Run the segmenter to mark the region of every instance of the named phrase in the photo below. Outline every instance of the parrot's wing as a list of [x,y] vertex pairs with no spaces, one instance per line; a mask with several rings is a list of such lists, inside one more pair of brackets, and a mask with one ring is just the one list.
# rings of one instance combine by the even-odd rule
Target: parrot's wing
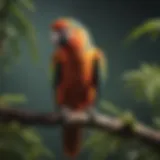
[[98,58],[99,63],[98,61],[99,65],[99,71],[100,77],[102,84],[105,84],[107,79],[108,71],[108,62],[106,57],[105,54],[100,51],[99,60]]
[[50,69],[49,73],[50,71],[50,78],[52,86],[52,91],[54,91],[54,101],[57,106],[57,101],[56,97],[57,97],[56,95],[57,89],[61,82],[62,78],[62,65],[55,56],[54,56],[51,63],[50,64],[49,71]]
[[96,59],[93,64],[93,83],[96,88],[97,91],[99,87],[99,80],[100,82],[99,77],[99,63],[97,59]]
[[62,65],[60,63],[56,63],[54,66],[52,73],[52,86],[55,91],[61,82],[62,76]]
[[62,76],[62,64],[61,64],[59,59],[58,61],[58,56],[54,55],[52,58],[52,62],[50,63],[49,72],[50,76],[49,74],[52,85],[52,87],[54,90],[58,87],[61,82]]
[[94,69],[93,74],[94,72],[93,76],[94,74],[94,81],[96,86],[100,84],[98,83],[103,83],[103,85],[106,81],[107,77],[107,67],[108,63],[106,58],[103,52],[99,50],[97,51],[96,49],[96,58],[94,62],[94,67],[93,67]]
[[102,86],[103,88],[107,78],[107,66],[106,62],[107,63],[106,59],[104,55],[101,51],[96,52],[98,53],[95,62],[94,60],[93,71],[93,82],[96,88],[97,92],[97,98],[100,97],[102,89],[101,91],[101,88]]

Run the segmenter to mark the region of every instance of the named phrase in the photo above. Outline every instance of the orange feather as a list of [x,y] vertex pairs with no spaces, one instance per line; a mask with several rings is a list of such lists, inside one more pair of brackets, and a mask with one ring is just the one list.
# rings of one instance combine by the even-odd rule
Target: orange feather
[[[69,28],[73,25],[71,31],[72,33],[70,38],[68,41],[69,47],[63,46],[65,47],[59,47],[53,55],[53,63],[55,66],[57,62],[61,64],[62,68],[62,77],[61,82],[58,87],[56,93],[57,100],[59,106],[66,106],[74,111],[81,111],[79,110],[85,111],[89,106],[93,105],[96,97],[96,89],[93,83],[93,63],[99,56],[99,50],[93,47],[88,47],[87,45],[89,40],[83,28],[78,27],[74,27],[74,26],[71,22],[65,19],[61,19],[52,24],[52,29],[57,30],[68,27]],[[67,156],[74,158],[79,153],[81,148],[82,134],[82,130],[79,126],[75,126],[71,125],[72,126],[65,126],[63,129],[63,135],[64,151]]]

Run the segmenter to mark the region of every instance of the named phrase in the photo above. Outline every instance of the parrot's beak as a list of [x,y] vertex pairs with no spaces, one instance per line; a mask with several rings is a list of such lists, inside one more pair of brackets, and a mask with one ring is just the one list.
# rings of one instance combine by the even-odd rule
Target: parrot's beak
[[58,45],[62,46],[66,45],[68,41],[68,37],[67,34],[66,34],[63,32],[52,32],[51,41],[52,41],[54,45]]
[[58,32],[52,32],[51,35],[51,40],[54,45],[57,45],[58,44],[60,40],[60,36]]

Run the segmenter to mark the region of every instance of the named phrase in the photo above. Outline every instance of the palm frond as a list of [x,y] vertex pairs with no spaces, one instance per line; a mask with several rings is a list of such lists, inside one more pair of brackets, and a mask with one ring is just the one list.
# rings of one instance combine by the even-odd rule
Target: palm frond
[[141,37],[146,34],[149,34],[153,37],[151,38],[157,38],[160,32],[160,18],[154,18],[149,20],[148,20],[136,27],[131,31],[125,40],[125,42],[128,42],[126,43],[139,39]]
[[18,21],[17,22],[17,27],[20,26],[21,28],[21,32],[22,30],[25,35],[26,40],[30,48],[30,54],[34,61],[37,61],[38,59],[38,48],[36,39],[35,30],[32,24],[24,14],[22,10],[19,8],[17,4],[12,4],[10,8],[11,13],[13,14]]
[[123,79],[125,81],[126,87],[130,88],[138,99],[145,99],[149,101],[150,103],[154,103],[155,102],[159,99],[160,95],[160,67],[156,65],[141,64],[140,69],[139,69],[128,72],[124,74]]
[[16,104],[23,104],[27,102],[27,99],[25,95],[21,94],[11,94],[7,93],[9,94],[4,94],[0,96],[0,105],[2,106],[6,106]]
[[35,12],[35,6],[33,5],[33,1],[31,0],[18,0],[18,2],[16,2],[24,7],[24,8],[28,9],[28,10],[33,12],[34,10]]

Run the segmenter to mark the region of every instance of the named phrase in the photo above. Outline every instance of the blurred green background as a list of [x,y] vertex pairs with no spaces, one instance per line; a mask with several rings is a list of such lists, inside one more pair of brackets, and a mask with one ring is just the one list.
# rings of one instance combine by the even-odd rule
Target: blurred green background
[[[0,79],[0,85],[1,93],[21,93],[25,94],[28,100],[27,103],[23,104],[21,108],[24,108],[28,110],[34,110],[44,112],[48,112],[53,111],[54,107],[53,108],[51,85],[48,78],[48,68],[50,61],[51,54],[54,49],[50,41],[50,23],[61,16],[72,17],[78,20],[88,27],[98,47],[102,48],[105,52],[109,62],[109,77],[103,92],[103,99],[112,102],[116,105],[121,106],[122,109],[132,110],[138,120],[151,125],[151,111],[152,109],[149,104],[141,102],[137,102],[128,91],[124,89],[124,81],[122,81],[122,74],[126,71],[137,69],[143,62],[152,63],[158,63],[160,58],[159,51],[160,49],[159,40],[153,41],[150,36],[146,35],[141,38],[130,45],[125,45],[124,40],[131,31],[134,28],[143,22],[150,18],[156,18],[160,13],[159,9],[160,7],[160,2],[156,0],[148,0],[144,1],[132,0],[128,1],[124,0],[115,0],[111,1],[107,0],[99,0],[87,1],[83,0],[79,1],[65,0],[57,1],[59,0],[50,0],[46,1],[40,0],[33,0],[36,10],[36,11],[32,13],[25,8],[23,9],[24,13],[31,21],[35,29],[37,37],[37,43],[38,51],[35,50],[33,45],[34,41],[31,42],[31,47],[26,45],[23,39],[19,39],[21,56],[19,58],[15,63],[11,64],[9,74],[1,70]],[[37,128],[43,139],[44,143],[49,149],[55,153],[58,160],[62,158],[61,140],[60,142],[61,137],[59,134],[60,129],[50,129],[42,127],[44,128]],[[33,63],[31,56],[33,53],[37,52],[39,57],[38,63]],[[81,154],[80,159],[84,158],[88,159],[88,152],[86,151]],[[23,3],[27,6],[32,9],[31,3]],[[17,30],[19,31],[23,25],[18,25]],[[27,34],[30,30],[32,34],[32,26],[26,33]],[[33,34],[28,39],[34,39]],[[10,52],[12,52],[16,48],[11,48]],[[14,9],[13,13],[18,13]]]

